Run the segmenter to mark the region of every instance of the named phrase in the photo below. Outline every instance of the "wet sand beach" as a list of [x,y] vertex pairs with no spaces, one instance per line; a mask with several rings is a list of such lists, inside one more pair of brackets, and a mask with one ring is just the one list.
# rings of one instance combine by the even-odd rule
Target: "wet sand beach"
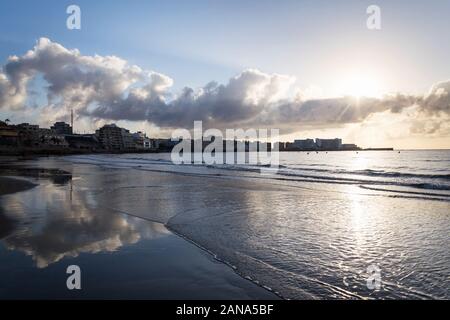
[[[0,293],[1,299],[279,299],[273,293],[239,276],[232,268],[217,260],[209,253],[171,232],[161,223],[146,220],[109,207],[97,197],[102,191],[98,184],[102,179],[95,168],[82,168],[83,172],[57,160],[48,161],[43,158],[2,167],[2,171],[24,175],[16,177],[0,177]],[[66,268],[71,264],[79,265],[82,272],[82,290],[69,291],[66,286]],[[121,187],[119,181],[111,181],[104,187],[109,188]],[[54,165],[60,166],[56,172]],[[126,207],[127,200],[122,207]]]

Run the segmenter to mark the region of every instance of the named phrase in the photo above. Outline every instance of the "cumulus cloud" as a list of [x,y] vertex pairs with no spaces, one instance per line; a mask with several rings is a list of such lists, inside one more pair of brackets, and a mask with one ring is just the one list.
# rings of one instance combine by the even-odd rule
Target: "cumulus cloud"
[[[27,87],[30,80],[40,74],[48,84],[47,91],[48,104],[44,108],[44,114],[57,118],[66,115],[70,107],[77,111],[78,116],[91,118],[95,121],[114,120],[146,121],[160,127],[170,128],[181,127],[191,128],[194,120],[202,120],[205,126],[222,128],[227,127],[255,127],[263,125],[284,128],[291,131],[297,130],[303,126],[338,126],[344,124],[361,122],[375,113],[385,112],[400,113],[405,109],[413,106],[419,109],[423,116],[450,115],[450,81],[437,83],[426,96],[416,96],[399,94],[389,95],[382,98],[364,98],[344,97],[315,99],[301,94],[294,98],[289,98],[288,93],[296,78],[287,75],[269,74],[253,69],[245,70],[224,84],[211,82],[199,89],[185,87],[179,94],[173,95],[170,91],[174,80],[163,74],[141,69],[116,56],[84,56],[77,50],[70,50],[45,38],[41,38],[34,48],[21,57],[14,56],[9,58],[0,75],[0,108],[16,109],[23,107],[29,93]],[[421,127],[416,125],[416,130]]]
[[[0,71],[0,107],[7,108],[13,110],[17,110],[22,108],[24,104],[27,94],[26,89],[26,85],[30,77],[23,75],[21,80],[8,78],[6,74]],[[9,61],[13,61],[14,58],[10,58]],[[15,83],[12,82],[15,81]]]
[[430,114],[443,113],[450,114],[450,80],[446,81],[440,82],[432,86],[429,93],[421,100],[420,105],[422,110]]
[[87,107],[92,103],[105,103],[120,97],[127,88],[134,83],[145,78],[146,74],[138,67],[128,65],[126,61],[114,56],[82,56],[78,50],[69,50],[60,45],[45,38],[40,38],[34,48],[21,57],[11,56],[3,67],[3,71],[0,75],[0,107],[13,109],[22,108],[27,96],[27,87],[31,79],[39,75],[49,84],[46,89],[48,101],[47,111],[62,112],[67,112],[69,106],[78,109]]

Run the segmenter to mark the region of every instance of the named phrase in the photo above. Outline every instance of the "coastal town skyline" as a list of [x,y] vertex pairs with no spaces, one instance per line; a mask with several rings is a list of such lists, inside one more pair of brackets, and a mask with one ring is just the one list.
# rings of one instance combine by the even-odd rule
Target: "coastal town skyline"
[[[36,124],[24,123],[14,124],[8,119],[0,122],[0,150],[5,153],[13,154],[32,153],[60,154],[65,151],[72,153],[120,151],[127,152],[143,151],[156,152],[169,152],[179,141],[184,140],[196,141],[199,137],[195,133],[193,137],[149,137],[146,132],[141,131],[133,132],[114,123],[106,124],[92,132],[75,132],[72,119],[70,124],[62,121],[56,122],[49,128],[44,128]],[[394,148],[362,148],[353,143],[344,143],[341,138],[324,139],[320,138],[298,138],[291,141],[283,141],[279,139],[261,139],[255,130],[256,137],[251,130],[232,129],[233,137],[225,136],[211,136],[204,132],[200,132],[203,148],[217,139],[223,141],[223,150],[228,151],[226,142],[234,140],[233,152],[240,151],[252,151],[248,145],[255,142],[258,150],[261,145],[266,145],[266,151],[344,151],[375,150],[388,151]],[[243,149],[239,149],[237,142],[242,144]]]

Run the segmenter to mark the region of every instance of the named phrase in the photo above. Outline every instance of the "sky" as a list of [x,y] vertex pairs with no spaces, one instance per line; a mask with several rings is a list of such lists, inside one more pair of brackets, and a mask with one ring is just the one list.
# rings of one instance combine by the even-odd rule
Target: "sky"
[[[340,137],[349,143],[356,143],[364,147],[427,148],[450,148],[450,76],[449,1],[299,1],[232,0],[100,1],[17,1],[4,0],[0,4],[0,119],[10,119],[13,123],[31,122],[46,126],[57,120],[69,120],[70,108],[74,108],[76,115],[75,131],[91,132],[103,124],[113,122],[135,131],[144,130],[151,136],[168,136],[176,128],[192,128],[194,120],[202,120],[207,128],[279,128],[285,140],[312,137],[330,138]],[[66,26],[66,7],[76,3],[81,9],[81,30],[69,30]],[[381,30],[369,30],[366,25],[368,6],[373,4],[381,8]]]

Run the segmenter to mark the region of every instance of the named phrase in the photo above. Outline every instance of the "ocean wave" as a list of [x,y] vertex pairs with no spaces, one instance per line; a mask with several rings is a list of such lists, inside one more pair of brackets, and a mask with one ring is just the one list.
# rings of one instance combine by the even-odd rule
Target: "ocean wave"
[[[450,191],[450,174],[427,174],[369,169],[359,170],[354,170],[336,169],[332,170],[320,168],[294,167],[287,165],[279,165],[275,175],[271,177],[283,180],[283,177],[288,177],[290,181],[298,181],[338,183],[343,184],[392,185],[418,189]],[[260,173],[261,169],[270,167],[270,165],[264,164],[231,165],[227,164],[194,164],[190,163],[178,165],[167,159],[152,159],[140,157],[108,157],[101,155],[95,155],[93,156],[69,156],[65,158],[71,161],[81,163],[120,168],[151,169],[157,169],[158,172],[179,173],[183,171],[188,174],[217,175],[215,171],[211,172],[207,169],[224,171],[237,172]],[[202,173],[197,171],[205,169]],[[196,173],[192,168],[195,168]]]
[[[424,192],[420,192],[408,190],[391,189],[374,186],[360,185],[360,188],[376,191],[390,192],[403,194],[407,194],[423,196],[430,197],[437,197],[450,198],[450,194],[442,193]],[[450,199],[446,199],[446,200],[450,200]]]
[[381,177],[404,178],[412,178],[433,179],[437,179],[450,180],[450,174],[423,174],[403,172],[393,171],[375,170],[371,169],[357,170],[334,169],[336,170],[322,169],[302,167],[289,168],[294,171],[308,171],[325,173],[336,174],[355,175],[359,175],[375,177]]

